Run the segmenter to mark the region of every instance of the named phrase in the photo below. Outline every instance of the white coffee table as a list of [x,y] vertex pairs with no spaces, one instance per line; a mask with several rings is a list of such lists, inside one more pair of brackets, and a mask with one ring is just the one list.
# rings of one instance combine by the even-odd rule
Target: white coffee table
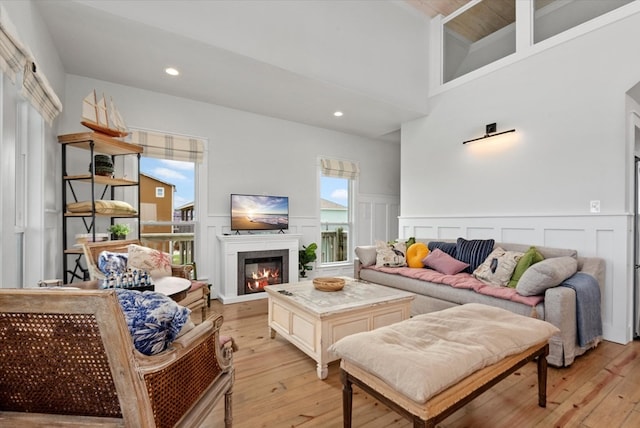
[[337,356],[328,351],[328,347],[343,337],[355,333],[367,331],[404,320],[409,318],[411,302],[416,295],[401,290],[344,278],[347,282],[342,290],[333,292],[324,292],[315,289],[311,280],[297,283],[266,286],[265,289],[268,294],[268,321],[271,339],[278,333],[317,362],[317,374],[320,379],[325,379],[328,374],[328,363],[337,360]]

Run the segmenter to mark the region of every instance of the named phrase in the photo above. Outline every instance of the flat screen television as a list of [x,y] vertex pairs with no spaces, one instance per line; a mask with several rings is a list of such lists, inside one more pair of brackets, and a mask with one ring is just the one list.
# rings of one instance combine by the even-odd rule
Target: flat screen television
[[231,230],[238,231],[267,230],[284,230],[288,229],[288,217],[289,213],[288,204],[288,197],[266,195],[231,194],[230,204],[231,214]]

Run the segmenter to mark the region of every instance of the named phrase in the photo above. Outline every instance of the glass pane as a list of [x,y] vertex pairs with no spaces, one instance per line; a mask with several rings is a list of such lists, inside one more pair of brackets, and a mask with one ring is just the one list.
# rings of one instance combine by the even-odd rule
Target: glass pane
[[349,254],[349,221],[350,217],[349,210],[349,194],[350,180],[343,178],[336,178],[321,176],[321,228],[322,232],[320,250],[321,248],[321,263],[327,263],[347,261]]
[[191,162],[185,162],[142,157],[140,164],[141,173],[140,180],[140,203],[141,239],[144,245],[172,254],[173,264],[193,263],[194,236],[195,188],[195,164]]
[[578,1],[572,0],[534,0],[534,42],[536,43],[556,35],[599,16],[632,2],[632,0],[582,0]]
[[515,52],[516,41],[515,26],[515,0],[484,0],[444,24],[443,33],[443,82],[447,82],[475,70]]

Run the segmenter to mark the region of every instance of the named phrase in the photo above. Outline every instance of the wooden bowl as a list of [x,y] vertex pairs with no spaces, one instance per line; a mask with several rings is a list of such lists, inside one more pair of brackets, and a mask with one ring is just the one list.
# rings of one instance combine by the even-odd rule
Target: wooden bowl
[[338,291],[342,289],[345,284],[345,280],[340,278],[330,277],[321,277],[313,279],[313,283],[315,288],[321,291]]

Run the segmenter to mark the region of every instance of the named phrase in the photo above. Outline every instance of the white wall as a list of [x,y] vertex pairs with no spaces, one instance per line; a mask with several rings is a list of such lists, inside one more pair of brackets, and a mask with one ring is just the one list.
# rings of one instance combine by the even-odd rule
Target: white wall
[[[2,90],[2,139],[0,146],[2,162],[0,166],[0,204],[3,213],[0,225],[0,236],[2,243],[0,258],[2,266],[0,271],[1,287],[35,286],[38,280],[58,277],[61,270],[60,219],[60,201],[56,196],[60,186],[59,159],[59,148],[57,143],[56,120],[53,127],[46,124],[19,94],[18,87],[5,78]],[[32,53],[39,71],[44,74],[58,96],[64,101],[64,71],[56,50],[36,7],[30,2],[2,1],[0,5],[16,29],[18,38]],[[26,213],[24,222],[16,220],[18,207],[25,195],[17,195],[15,170],[16,152],[22,159],[26,173]],[[24,126],[18,127],[18,121]],[[24,246],[20,248],[20,240]]]
[[[203,179],[207,204],[204,212],[197,210],[201,216],[200,243],[197,260],[199,276],[212,278],[217,282],[218,244],[216,235],[229,232],[229,193],[279,194],[288,196],[290,203],[290,232],[303,234],[303,245],[313,241],[320,243],[317,158],[321,156],[354,160],[360,163],[359,193],[366,194],[363,204],[399,205],[400,149],[397,144],[373,140],[217,106],[68,74],[66,84],[66,106],[60,126],[60,134],[81,132],[85,129],[79,124],[81,101],[94,88],[113,97],[129,126],[204,137],[208,140],[206,167],[207,172]],[[378,237],[384,239],[397,237],[397,228],[389,230],[390,235]],[[372,219],[385,224],[391,221],[378,215]],[[368,229],[380,231],[388,228],[368,225]],[[390,208],[388,213],[397,214],[397,208]],[[345,272],[351,273],[351,267],[345,267]]]
[[[629,188],[633,163],[627,132],[628,115],[625,106],[625,93],[640,80],[640,57],[636,54],[640,31],[640,14],[635,14],[612,24],[543,51],[446,91],[430,99],[430,116],[402,125],[401,206],[400,235],[426,237],[490,237],[498,240],[575,248],[583,255],[605,257],[607,264],[607,281],[603,305],[606,338],[622,342],[630,340],[631,306],[631,278],[629,272],[630,213]],[[484,125],[497,121],[498,131],[514,128],[518,131],[497,139],[462,146],[462,141],[484,135]],[[590,200],[601,200],[601,214],[589,214]]]
[[[271,0],[262,2],[256,1],[164,2],[150,14],[147,1],[126,1],[126,7],[115,1],[87,2],[91,5],[127,19],[150,24],[167,31],[179,33],[235,53],[264,62],[295,73],[335,84],[411,110],[426,111],[426,100],[428,77],[427,55],[416,55],[416,52],[427,52],[428,27],[426,18],[390,2],[362,0],[338,1],[307,0],[303,1]],[[193,21],[190,14],[184,12],[195,8],[201,21]],[[186,23],[184,16],[190,16]]]

